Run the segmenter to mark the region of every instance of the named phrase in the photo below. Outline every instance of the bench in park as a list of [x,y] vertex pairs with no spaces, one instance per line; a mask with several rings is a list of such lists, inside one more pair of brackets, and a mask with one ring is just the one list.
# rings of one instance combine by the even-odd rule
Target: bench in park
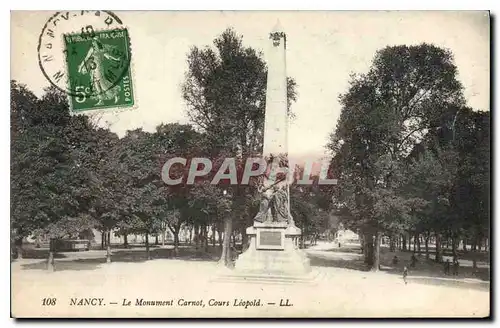
[[88,251],[90,247],[90,241],[88,240],[80,240],[60,239],[62,240],[57,240],[56,243],[55,248],[56,246],[57,251]]

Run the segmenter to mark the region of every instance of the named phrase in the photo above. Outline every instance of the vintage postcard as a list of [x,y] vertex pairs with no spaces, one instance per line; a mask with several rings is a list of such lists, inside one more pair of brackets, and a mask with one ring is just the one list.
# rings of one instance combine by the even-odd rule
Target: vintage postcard
[[484,11],[129,11],[11,11],[11,177],[10,221],[11,231],[11,317],[22,318],[490,318],[491,218],[490,213],[490,13]]

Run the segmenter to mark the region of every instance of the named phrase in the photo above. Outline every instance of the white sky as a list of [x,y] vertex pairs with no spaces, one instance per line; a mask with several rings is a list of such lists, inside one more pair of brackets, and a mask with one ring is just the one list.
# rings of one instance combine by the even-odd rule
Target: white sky
[[[297,118],[292,122],[289,132],[289,150],[292,155],[318,157],[323,155],[328,136],[333,131],[340,113],[339,94],[347,90],[350,73],[366,72],[376,51],[388,45],[430,43],[450,49],[454,54],[459,71],[459,78],[463,84],[468,105],[476,109],[489,110],[490,86],[489,46],[490,42],[488,17],[486,12],[318,12],[222,12],[218,11],[206,12],[126,12],[116,11],[128,28],[131,37],[134,86],[138,105],[137,109],[103,117],[111,124],[111,129],[121,135],[128,129],[140,127],[152,132],[155,126],[163,122],[187,122],[180,90],[186,68],[186,55],[191,45],[202,46],[212,44],[212,40],[226,28],[230,26],[243,36],[243,44],[262,50],[265,54],[269,32],[279,19],[287,34],[287,65],[288,75],[294,77],[298,84],[298,101],[292,106]],[[11,12],[11,78],[25,84],[38,95],[42,95],[42,89],[49,85],[39,68],[37,58],[37,42],[42,27],[53,12]]]

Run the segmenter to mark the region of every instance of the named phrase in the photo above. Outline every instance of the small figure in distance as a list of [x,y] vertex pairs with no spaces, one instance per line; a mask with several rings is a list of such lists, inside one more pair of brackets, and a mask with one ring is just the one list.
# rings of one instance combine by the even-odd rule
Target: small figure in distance
[[444,265],[444,273],[445,275],[449,275],[450,273],[450,261],[451,260],[447,259]]
[[415,253],[413,253],[411,258],[411,262],[410,266],[413,268],[415,268],[417,261],[418,261],[415,255]]
[[408,270],[407,266],[404,266],[403,273],[403,279],[405,283],[406,286],[407,283]]
[[340,249],[341,247],[341,243],[339,241],[338,246]]
[[230,246],[230,257],[232,262],[236,261],[238,257],[239,253],[238,251],[234,246]]
[[459,263],[457,258],[455,258],[453,262],[453,274],[454,276],[458,276],[458,272],[460,264]]
[[399,261],[398,257],[395,255],[392,260],[393,265],[397,265]]

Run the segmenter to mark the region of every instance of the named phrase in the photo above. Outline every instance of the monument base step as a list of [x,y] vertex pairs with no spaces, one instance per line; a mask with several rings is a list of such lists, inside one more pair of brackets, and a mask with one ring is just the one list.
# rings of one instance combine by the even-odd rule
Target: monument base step
[[244,283],[277,284],[314,284],[321,280],[322,276],[322,273],[317,271],[311,271],[310,273],[303,275],[280,275],[266,274],[240,273],[234,272],[228,271],[230,272],[222,272],[212,279],[213,282],[233,282]]

